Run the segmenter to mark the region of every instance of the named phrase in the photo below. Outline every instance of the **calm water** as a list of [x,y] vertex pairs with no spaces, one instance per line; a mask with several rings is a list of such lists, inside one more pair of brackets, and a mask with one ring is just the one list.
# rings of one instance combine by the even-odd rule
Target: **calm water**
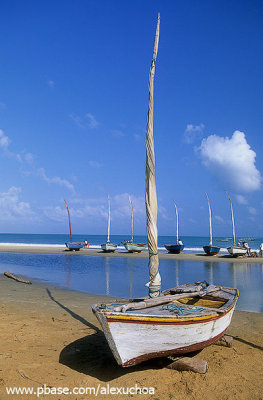
[[[84,256],[78,255],[43,255],[8,253],[0,253],[0,274],[6,270],[18,274],[38,279],[67,288],[85,292],[120,297],[136,297],[147,295],[147,289],[143,286],[148,280],[148,272],[147,259],[115,257]],[[211,283],[233,287],[237,287],[240,291],[240,297],[236,308],[242,310],[263,312],[263,264],[256,264],[228,262],[224,263],[208,262],[196,262],[173,260],[160,260],[160,271],[162,278],[162,290],[183,283],[190,283],[200,280],[206,280]]]

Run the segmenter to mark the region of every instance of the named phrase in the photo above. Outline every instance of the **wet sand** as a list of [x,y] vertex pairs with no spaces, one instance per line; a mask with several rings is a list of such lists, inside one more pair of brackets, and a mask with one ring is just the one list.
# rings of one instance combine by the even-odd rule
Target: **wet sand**
[[[140,253],[130,253],[125,250],[120,249],[112,253],[106,253],[99,249],[89,249],[85,248],[78,251],[68,251],[65,247],[39,246],[27,246],[0,246],[0,252],[22,253],[41,254],[65,254],[73,256],[80,255],[86,256],[129,257],[148,258],[148,252],[144,251]],[[173,259],[177,260],[200,261],[220,262],[255,263],[263,263],[263,257],[242,257],[234,258],[228,254],[221,254],[214,256],[208,256],[205,254],[192,254],[183,252],[179,254],[172,254],[159,252],[159,259]]]
[[152,360],[132,368],[122,368],[117,365],[113,357],[98,323],[91,311],[91,305],[96,302],[110,301],[109,298],[67,290],[35,281],[30,285],[22,284],[0,275],[0,306],[1,310],[0,329],[0,400],[15,398],[25,400],[37,397],[26,395],[6,395],[5,386],[40,387],[66,387],[70,388],[81,387],[115,387],[154,387],[155,395],[94,395],[52,395],[40,398],[83,400],[98,399],[134,399],[169,400],[174,399],[209,400],[213,399],[224,400],[236,399],[253,400],[262,399],[263,391],[263,314],[235,311],[228,333],[234,337],[233,349],[213,344],[194,357],[208,361],[209,369],[205,375],[170,370],[166,368],[167,359]]

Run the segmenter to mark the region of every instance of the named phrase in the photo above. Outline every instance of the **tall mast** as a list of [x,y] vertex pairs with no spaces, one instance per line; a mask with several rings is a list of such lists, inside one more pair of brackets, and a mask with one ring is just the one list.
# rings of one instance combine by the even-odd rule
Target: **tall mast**
[[209,245],[212,246],[212,225],[211,214],[211,210],[210,203],[207,193],[205,193],[205,194],[207,198],[209,210],[209,219],[210,235],[210,241]]
[[176,225],[177,229],[176,232],[177,232],[176,234],[177,240],[177,244],[178,246],[179,238],[179,228],[178,213],[178,209],[176,204],[174,200],[174,204],[176,212],[176,222],[177,220]]
[[232,220],[233,236],[233,242],[234,246],[236,245],[235,230],[234,216],[233,211],[232,203],[229,193],[228,195],[228,191],[227,194],[230,202],[231,212]]
[[131,211],[131,241],[133,244],[133,206],[131,198],[131,196],[129,196],[129,199]]
[[149,271],[150,281],[146,284],[149,288],[149,297],[156,297],[160,295],[161,283],[161,277],[158,271],[159,264],[159,260],[157,246],[158,233],[157,232],[157,200],[155,178],[155,156],[154,151],[153,128],[153,94],[154,84],[155,64],[157,56],[159,39],[160,13],[158,16],[152,61],[149,76],[149,106],[147,120],[146,151],[146,170],[145,193],[145,198],[147,221],[147,233],[149,256]]
[[70,240],[72,243],[72,238],[71,225],[70,214],[68,206],[66,200],[63,201],[65,202],[68,214],[69,224],[70,236]]
[[109,209],[108,214],[108,234],[107,243],[110,243],[110,197],[108,196]]

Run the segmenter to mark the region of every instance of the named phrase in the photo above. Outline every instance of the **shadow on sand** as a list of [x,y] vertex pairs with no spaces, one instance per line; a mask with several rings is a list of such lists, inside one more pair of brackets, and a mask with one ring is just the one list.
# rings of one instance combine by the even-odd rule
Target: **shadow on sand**
[[74,370],[96,378],[104,382],[107,382],[132,372],[148,369],[159,369],[171,363],[171,360],[167,358],[163,358],[150,360],[133,367],[125,368],[118,365],[113,356],[103,332],[94,325],[55,299],[49,289],[46,289],[49,298],[65,311],[71,315],[72,317],[95,331],[93,334],[86,336],[71,343],[62,350],[59,357],[59,362],[64,365]]

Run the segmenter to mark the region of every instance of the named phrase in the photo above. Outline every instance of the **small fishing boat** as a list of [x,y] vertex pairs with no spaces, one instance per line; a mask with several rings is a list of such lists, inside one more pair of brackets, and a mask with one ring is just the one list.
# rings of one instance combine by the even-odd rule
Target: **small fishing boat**
[[166,244],[164,245],[167,250],[169,253],[178,254],[182,251],[183,251],[184,247],[184,246],[180,239],[179,241],[178,224],[178,209],[176,204],[174,200],[174,204],[176,212],[177,230],[177,236],[176,234],[177,240],[176,244]]
[[92,309],[102,326],[109,345],[118,364],[124,367],[128,367],[152,358],[183,354],[202,349],[214,343],[224,335],[230,323],[238,297],[238,289],[210,285],[200,282],[193,285],[186,284],[162,292],[160,297],[153,299],[149,297],[121,304],[119,303],[99,304],[93,305]]
[[150,280],[146,285],[149,291],[149,296],[139,299],[134,299],[121,303],[97,304],[93,305],[92,309],[100,323],[111,350],[118,364],[124,367],[131,366],[152,358],[165,356],[173,354],[182,354],[201,349],[215,342],[226,332],[231,320],[238,296],[238,290],[230,288],[211,285],[205,282],[198,282],[192,285],[187,284],[161,291],[161,277],[159,271],[159,262],[157,242],[157,202],[155,178],[155,161],[153,135],[153,89],[155,66],[158,47],[160,17],[158,13],[158,18],[149,81],[149,106],[147,122],[146,151],[146,169],[145,200],[147,220],[147,232],[149,255],[148,263]]
[[108,211],[108,230],[107,243],[103,244],[101,244],[101,247],[104,252],[114,252],[117,248],[117,244],[110,243],[110,198],[108,195],[108,202],[109,206]]
[[221,242],[227,242],[231,239],[227,238],[223,238],[225,239],[216,239],[216,241]]
[[66,242],[65,244],[69,251],[78,251],[85,246],[85,242],[73,242],[72,239],[71,222],[69,209],[67,203],[65,199],[64,201],[67,209],[69,222],[70,238],[70,242]]
[[212,224],[211,211],[210,202],[207,193],[205,193],[206,197],[207,197],[209,212],[209,218],[210,236],[210,240],[209,245],[203,246],[204,251],[207,255],[212,256],[216,255],[219,253],[220,249],[220,247],[216,246],[215,247],[212,243]]
[[227,193],[230,202],[231,214],[232,221],[233,237],[233,246],[228,247],[227,249],[230,255],[231,255],[234,257],[236,257],[245,256],[247,252],[247,248],[241,247],[240,245],[236,245],[235,225],[234,218],[233,208],[231,199],[229,194]]
[[147,248],[147,244],[141,243],[134,243],[133,240],[133,206],[131,198],[131,196],[129,196],[129,199],[131,211],[131,240],[125,241],[122,242],[127,251],[131,253],[138,253]]

